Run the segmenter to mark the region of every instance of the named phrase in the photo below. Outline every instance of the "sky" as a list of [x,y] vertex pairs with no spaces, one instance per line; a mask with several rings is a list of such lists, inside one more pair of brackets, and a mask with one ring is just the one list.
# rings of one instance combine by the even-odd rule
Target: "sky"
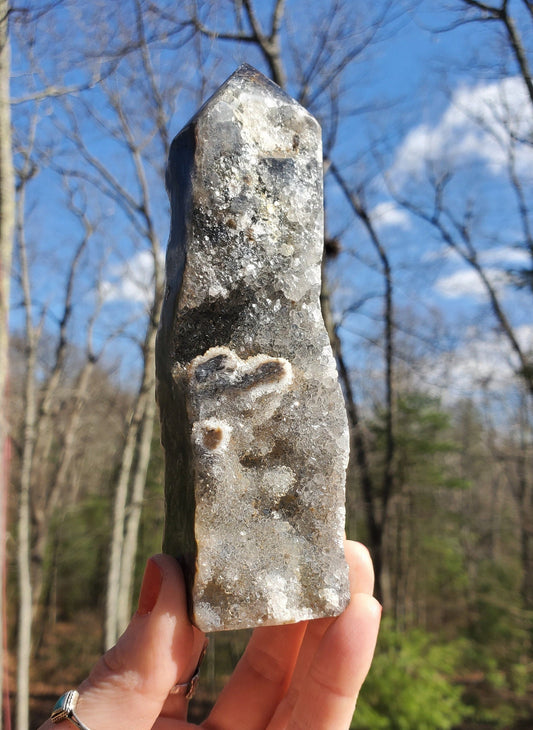
[[[427,213],[432,207],[432,193],[427,174],[452,173],[444,201],[459,218],[468,214],[481,260],[523,342],[532,347],[531,293],[511,286],[509,273],[531,261],[524,251],[524,237],[515,194],[508,180],[508,128],[520,140],[531,131],[531,109],[522,79],[507,58],[494,24],[470,24],[441,33],[455,22],[454,2],[392,2],[389,18],[363,56],[346,74],[340,105],[342,116],[332,157],[354,187],[363,181],[366,206],[393,265],[395,300],[402,347],[423,355],[425,383],[457,398],[472,392],[480,381],[494,383],[499,392],[510,383],[516,363],[488,313],[487,299],[474,271],[438,237],[432,227],[401,205],[396,198],[405,198]],[[48,138],[55,149],[28,190],[26,232],[30,247],[35,296],[34,318],[44,311],[52,329],[62,308],[58,298],[75,243],[83,233],[79,212],[65,209],[65,167],[84,169],[80,161],[73,163],[73,147],[66,133],[73,117],[93,155],[105,162],[125,187],[137,195],[130,155],[110,135],[117,125],[101,93],[95,90],[61,108],[52,100],[40,104],[37,137],[45,150]],[[80,174],[69,182],[77,204],[97,222],[93,245],[87,247],[85,265],[93,274],[80,274],[73,338],[83,331],[87,311],[99,295],[102,305],[95,333],[101,345],[119,320],[124,331],[107,346],[122,382],[128,382],[139,356],[129,349],[144,316],[154,259],[114,198],[98,195]],[[379,371],[383,282],[375,252],[335,184],[326,178],[327,232],[341,237],[344,254],[329,267],[337,314],[351,365],[364,381],[365,373]],[[69,1],[35,44],[43,43],[40,59],[44,76],[59,68],[61,56],[83,45],[71,22],[83,14],[81,2]],[[261,57],[248,46],[218,46],[211,40],[198,50],[208,71],[203,99],[243,60],[265,69]],[[172,94],[172,79],[198,85],[194,62],[176,67],[180,49],[170,52],[156,45],[151,58],[156,74],[165,79],[165,93]],[[123,74],[115,90],[129,119],[134,120],[151,91],[138,76]],[[516,143],[515,172],[522,184],[525,203],[533,210],[533,146]],[[40,80],[27,75],[28,65],[13,33],[13,98],[21,98]],[[287,0],[287,12],[291,33],[304,33],[307,22],[322,11],[323,5]],[[173,111],[170,122],[171,137],[176,134],[202,100],[182,91],[168,105]],[[162,189],[152,197],[162,260],[168,229],[168,202]],[[111,31],[99,33],[98,41],[109,53],[121,31],[121,9],[105,5]],[[148,166],[148,183],[155,190],[161,187],[162,151],[155,136],[146,144],[153,163]],[[15,104],[12,118],[19,137],[27,139],[33,104]],[[340,52],[361,40],[349,2]],[[206,18],[211,24],[228,22],[227,3],[215,3]],[[12,329],[21,329],[20,287],[13,286]],[[75,84],[87,72],[83,64],[72,63],[64,78]],[[529,30],[520,0],[511,0],[510,7],[520,13],[518,26],[525,34]],[[354,11],[373,13],[382,5],[353,3]],[[284,35],[285,53],[289,52],[291,39]],[[132,134],[143,132],[137,128],[132,120]],[[260,4],[266,14],[269,4]]]
[[[511,286],[509,272],[520,267],[531,267],[531,255],[524,247],[524,235],[517,209],[517,199],[508,182],[508,160],[509,126],[518,139],[531,134],[531,106],[524,83],[512,66],[502,75],[497,54],[498,40],[478,25],[438,34],[430,31],[451,25],[455,15],[434,9],[439,3],[426,3],[402,20],[403,28],[384,44],[377,62],[379,83],[372,88],[378,95],[399,101],[383,126],[370,114],[369,124],[380,131],[374,134],[375,145],[382,148],[381,167],[389,183],[376,182],[376,203],[370,208],[374,224],[386,245],[392,262],[396,262],[395,284],[397,305],[404,310],[409,321],[436,311],[445,329],[442,338],[433,337],[434,357],[429,356],[423,377],[445,398],[459,398],[489,386],[499,393],[510,387],[518,363],[488,312],[488,298],[478,275],[427,226],[396,202],[389,188],[431,213],[433,201],[427,190],[428,161],[437,173],[452,170],[454,175],[448,187],[448,203],[460,218],[470,204],[473,214],[474,243],[479,250],[479,259],[517,330],[517,338],[525,349],[533,349],[531,293]],[[516,146],[516,168],[530,212],[533,201],[533,146],[524,144]],[[353,279],[351,272],[340,285],[340,300],[347,291],[345,306],[349,306]],[[366,328],[358,312],[355,326],[363,338],[372,339],[372,320]],[[424,321],[418,321],[418,335],[426,335]],[[372,276],[360,268],[362,284]],[[430,337],[434,321],[427,322]],[[380,146],[380,137],[387,137],[387,143]],[[453,368],[447,354],[453,351]]]

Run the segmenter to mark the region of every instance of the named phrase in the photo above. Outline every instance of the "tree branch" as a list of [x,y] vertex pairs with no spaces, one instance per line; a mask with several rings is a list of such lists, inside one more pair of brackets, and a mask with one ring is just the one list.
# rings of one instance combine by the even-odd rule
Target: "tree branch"
[[[445,183],[452,178],[449,173],[437,181],[434,185],[435,198],[433,211],[429,213],[406,198],[398,195],[391,187],[390,180],[386,179],[391,195],[397,203],[431,225],[439,234],[441,238],[449,247],[457,252],[463,259],[477,274],[487,294],[493,314],[508,342],[517,357],[520,364],[519,374],[528,388],[529,393],[533,396],[533,368],[532,363],[516,338],[514,330],[503,308],[495,288],[488,277],[480,261],[471,237],[468,213],[465,220],[459,221],[443,203],[443,196]],[[443,220],[443,216],[447,217],[459,235],[459,241],[453,233]]]
[[526,54],[522,42],[515,25],[513,18],[506,11],[501,18],[505,26],[514,55],[520,69],[521,75],[526,86],[532,107],[533,109],[533,81]]
[[394,363],[393,326],[394,321],[392,269],[386,251],[379,238],[366,208],[362,203],[359,197],[350,190],[346,182],[335,164],[331,162],[329,169],[338,184],[351,207],[366,229],[372,243],[380,259],[385,286],[384,307],[385,374],[386,405],[385,426],[385,463],[381,496],[383,513],[382,520],[384,521],[388,503],[394,490],[395,479],[394,462],[396,446],[393,420],[394,406],[394,382],[393,367]]

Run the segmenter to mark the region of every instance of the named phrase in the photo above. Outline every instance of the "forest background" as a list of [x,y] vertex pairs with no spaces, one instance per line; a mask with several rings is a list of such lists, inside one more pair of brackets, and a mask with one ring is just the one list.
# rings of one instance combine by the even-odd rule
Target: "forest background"
[[[533,4],[527,0],[376,0],[165,1],[33,0],[26,4],[0,0],[0,369],[2,464],[2,606],[3,726],[24,730],[39,724],[59,694],[80,681],[102,649],[114,642],[130,616],[146,558],[161,548],[163,468],[154,395],[154,342],[163,288],[163,264],[169,217],[163,177],[169,142],[201,104],[241,62],[251,63],[288,91],[319,119],[323,128],[326,220],[322,302],[350,417],[352,454],[347,486],[347,534],[368,544],[376,565],[376,589],[385,617],[375,663],[361,696],[352,727],[373,730],[533,727],[533,98]],[[214,636],[192,714],[204,715],[244,647],[243,632]]]

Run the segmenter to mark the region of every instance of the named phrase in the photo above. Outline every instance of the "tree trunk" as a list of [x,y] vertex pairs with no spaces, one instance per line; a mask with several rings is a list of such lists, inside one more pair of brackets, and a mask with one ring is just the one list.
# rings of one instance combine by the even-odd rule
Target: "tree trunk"
[[36,433],[35,426],[36,411],[35,394],[35,365],[36,353],[33,339],[30,335],[25,388],[25,417],[24,440],[20,485],[18,524],[18,536],[17,553],[19,596],[17,657],[17,703],[16,726],[17,730],[29,730],[29,676],[31,649],[32,617],[31,552],[31,520],[30,509],[31,487],[31,473]]
[[[2,445],[7,434],[4,403],[5,391],[7,380],[8,348],[8,325],[11,265],[12,254],[15,210],[14,189],[14,176],[11,145],[11,126],[9,82],[10,78],[10,53],[8,37],[8,0],[0,0],[0,400],[0,434]],[[0,474],[5,473],[2,468]]]
[[521,593],[525,609],[531,612],[533,609],[533,579],[532,538],[532,530],[529,519],[522,517],[521,522],[521,538],[520,542],[521,546],[521,558],[523,575],[522,576]]
[[[17,675],[16,726],[17,730],[28,730],[29,724],[29,676],[31,649],[32,612],[32,595],[30,569],[30,492],[29,475],[23,474],[21,481],[19,504],[18,533],[18,546],[17,551],[18,561],[19,601],[18,624],[17,663]],[[31,439],[29,433],[26,438]]]
[[369,547],[374,564],[375,584],[374,595],[383,604],[382,572],[383,560],[383,521],[378,520],[376,513],[375,500],[375,490],[369,466],[367,450],[361,427],[358,408],[353,391],[346,363],[343,355],[342,346],[333,318],[324,264],[323,266],[320,298],[323,318],[337,364],[339,376],[344,393],[350,429],[350,444],[355,457],[360,477],[368,532]]
[[[115,644],[122,629],[123,616],[129,612],[129,600],[123,592],[131,593],[132,575],[126,576],[125,571],[133,571],[133,567],[143,494],[149,460],[155,410],[155,342],[158,317],[150,317],[145,339],[142,380],[134,407],[133,416],[128,426],[114,501],[111,546],[107,585],[105,629],[104,643],[106,649]],[[128,518],[128,493],[131,484],[130,507],[132,511]],[[127,526],[131,517],[133,522]]]
[[529,475],[530,457],[528,460],[528,445],[525,441],[526,437],[523,432],[520,447],[520,452],[518,458],[518,484],[517,493],[520,518],[520,551],[522,567],[522,578],[521,591],[524,608],[529,611],[533,611],[533,527],[531,523],[531,518],[533,514],[533,489],[530,482]]
[[[47,582],[44,573],[44,563],[49,541],[49,525],[61,500],[67,498],[67,482],[76,451],[76,440],[83,406],[86,401],[90,380],[95,364],[95,359],[89,355],[79,375],[75,390],[71,397],[74,401],[68,422],[65,427],[65,434],[61,450],[61,458],[49,492],[46,496],[46,500],[43,508],[35,522],[34,536],[31,554],[32,563],[33,616],[37,635],[41,636],[43,629],[42,623],[44,619],[43,588]],[[72,501],[72,494],[70,490],[68,496]],[[40,460],[42,457],[38,451]]]
[[[129,424],[114,504],[111,548],[107,587],[105,629],[105,649],[113,645],[128,622],[130,609],[135,557],[144,490],[149,463],[155,413],[155,344],[163,295],[163,274],[158,262],[159,245],[154,233],[150,237],[152,252],[154,256],[154,299],[150,312],[143,348],[143,368],[141,384],[134,407],[134,416]],[[128,493],[131,485],[131,492],[128,510]]]
[[104,648],[107,649],[114,645],[118,636],[118,588],[120,577],[124,535],[124,528],[128,490],[137,437],[146,406],[147,399],[141,388],[137,396],[132,417],[128,425],[117,484],[114,496],[114,501],[112,522],[110,556],[107,582]]
[[20,485],[18,521],[18,542],[17,549],[19,596],[17,661],[17,703],[16,726],[17,730],[28,730],[29,722],[29,678],[32,626],[31,540],[31,492],[32,470],[37,432],[36,425],[37,415],[36,392],[36,368],[38,337],[38,329],[34,326],[32,318],[32,304],[24,225],[25,185],[27,179],[23,172],[16,210],[17,241],[21,272],[26,325],[26,367],[24,391],[24,427]]
[[133,482],[131,497],[129,505],[123,549],[119,588],[117,618],[117,629],[119,634],[124,631],[130,619],[133,584],[139,527],[148,468],[149,464],[155,414],[155,399],[153,387],[145,410],[138,446],[138,455]]
[[[4,603],[6,525],[8,458],[8,428],[6,420],[6,397],[8,358],[8,325],[11,263],[13,242],[14,218],[14,179],[11,144],[10,85],[10,53],[8,37],[8,18],[9,4],[7,0],[0,0],[0,698],[4,696],[3,680],[4,670],[4,646],[5,642],[3,617],[6,610]],[[3,724],[3,712],[0,711],[0,730]]]

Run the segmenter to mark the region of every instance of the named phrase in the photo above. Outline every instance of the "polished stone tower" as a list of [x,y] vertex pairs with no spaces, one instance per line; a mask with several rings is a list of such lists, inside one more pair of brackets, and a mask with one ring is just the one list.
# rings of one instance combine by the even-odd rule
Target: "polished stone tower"
[[291,622],[341,613],[349,598],[348,573],[343,554],[344,488],[349,445],[347,420],[333,356],[321,314],[319,298],[323,241],[323,198],[321,132],[318,123],[302,106],[247,64],[239,68],[205,104],[172,143],[166,177],[172,212],[166,269],[167,283],[157,345],[157,390],[166,466],[166,514],[164,550],[180,559],[186,575],[192,620],[205,632]]

